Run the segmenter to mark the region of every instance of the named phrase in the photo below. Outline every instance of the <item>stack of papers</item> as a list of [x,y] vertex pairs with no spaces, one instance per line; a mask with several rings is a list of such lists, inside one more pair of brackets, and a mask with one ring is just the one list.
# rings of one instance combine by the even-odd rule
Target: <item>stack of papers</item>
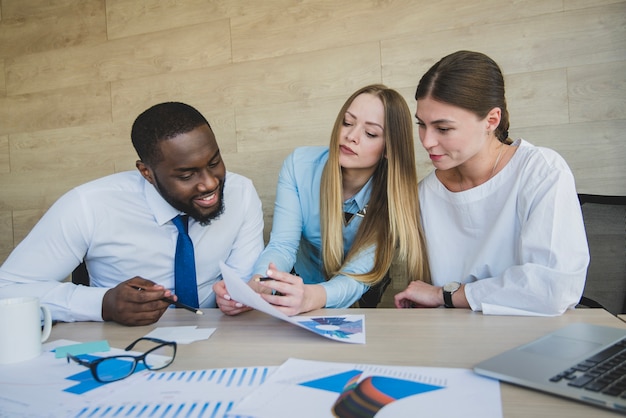
[[386,417],[392,418],[421,416],[428,417],[473,416],[484,418],[501,418],[502,412],[498,381],[481,377],[466,369],[393,366],[324,362],[295,359],[289,359],[272,374],[265,382],[239,402],[226,417],[287,418],[297,416],[301,418],[339,417],[343,418]]
[[[35,360],[0,367],[0,417],[163,417],[221,417],[225,418],[246,417],[271,418],[290,417],[398,417],[419,415],[431,417],[458,416],[480,416],[484,418],[502,418],[498,381],[481,377],[466,369],[392,366],[324,362],[295,359],[289,359],[279,367],[269,366],[183,371],[141,371],[124,380],[103,385],[95,381],[87,368],[54,356],[54,347],[75,343],[61,340],[46,345],[46,352]],[[369,415],[350,415],[355,405],[367,403]],[[118,355],[122,350],[113,348],[103,355]]]

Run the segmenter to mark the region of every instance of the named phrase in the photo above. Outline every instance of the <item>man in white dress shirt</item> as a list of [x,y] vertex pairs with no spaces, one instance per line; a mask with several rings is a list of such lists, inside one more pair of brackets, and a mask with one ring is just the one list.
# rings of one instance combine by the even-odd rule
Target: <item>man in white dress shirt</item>
[[[61,197],[47,212],[28,235],[15,249],[0,268],[0,298],[23,296],[37,296],[51,311],[54,319],[62,321],[113,321],[127,325],[144,325],[156,322],[170,305],[161,298],[176,299],[174,281],[174,260],[178,230],[171,220],[179,214],[189,215],[189,234],[194,245],[199,308],[216,307],[212,285],[221,278],[219,262],[224,262],[236,270],[243,279],[249,278],[254,264],[263,247],[263,216],[260,200],[251,181],[243,176],[226,171],[214,134],[207,120],[194,108],[183,103],[169,102],[153,106],[138,116],[132,127],[131,138],[140,159],[136,163],[137,171],[121,172],[78,186]],[[80,286],[63,280],[84,260],[89,274],[90,286]]]

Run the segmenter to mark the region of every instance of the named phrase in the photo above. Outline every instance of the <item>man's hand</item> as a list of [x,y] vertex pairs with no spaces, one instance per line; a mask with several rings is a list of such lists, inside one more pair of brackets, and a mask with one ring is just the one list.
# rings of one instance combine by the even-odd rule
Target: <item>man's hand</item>
[[176,300],[176,298],[171,292],[160,285],[158,285],[151,281],[136,276],[126,281],[107,291],[104,296],[102,306],[102,317],[104,321],[113,321],[125,325],[135,326],[152,324],[159,320],[170,304],[162,300],[164,297]]

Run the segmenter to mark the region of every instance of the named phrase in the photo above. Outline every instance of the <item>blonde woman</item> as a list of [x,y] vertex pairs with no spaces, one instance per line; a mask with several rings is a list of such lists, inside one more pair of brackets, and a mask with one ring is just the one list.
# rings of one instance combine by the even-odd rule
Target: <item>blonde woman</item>
[[[430,282],[420,218],[411,112],[399,93],[382,85],[370,85],[358,90],[345,102],[335,122],[329,147],[300,147],[285,160],[279,177],[270,242],[257,261],[250,284],[267,301],[289,316],[321,308],[347,308],[354,304],[372,286],[379,284],[385,278],[395,255],[405,265],[410,279]],[[219,307],[223,312],[233,315],[249,309],[230,298],[221,281],[215,287]],[[257,281],[262,276],[270,278]]]

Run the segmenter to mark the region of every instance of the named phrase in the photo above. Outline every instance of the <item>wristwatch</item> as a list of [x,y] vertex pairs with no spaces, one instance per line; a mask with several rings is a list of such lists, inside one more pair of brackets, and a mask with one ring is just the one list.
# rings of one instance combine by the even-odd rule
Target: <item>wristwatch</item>
[[460,288],[461,284],[462,283],[456,282],[450,282],[443,286],[443,292],[444,304],[446,308],[454,308],[454,306],[452,300],[452,295]]

